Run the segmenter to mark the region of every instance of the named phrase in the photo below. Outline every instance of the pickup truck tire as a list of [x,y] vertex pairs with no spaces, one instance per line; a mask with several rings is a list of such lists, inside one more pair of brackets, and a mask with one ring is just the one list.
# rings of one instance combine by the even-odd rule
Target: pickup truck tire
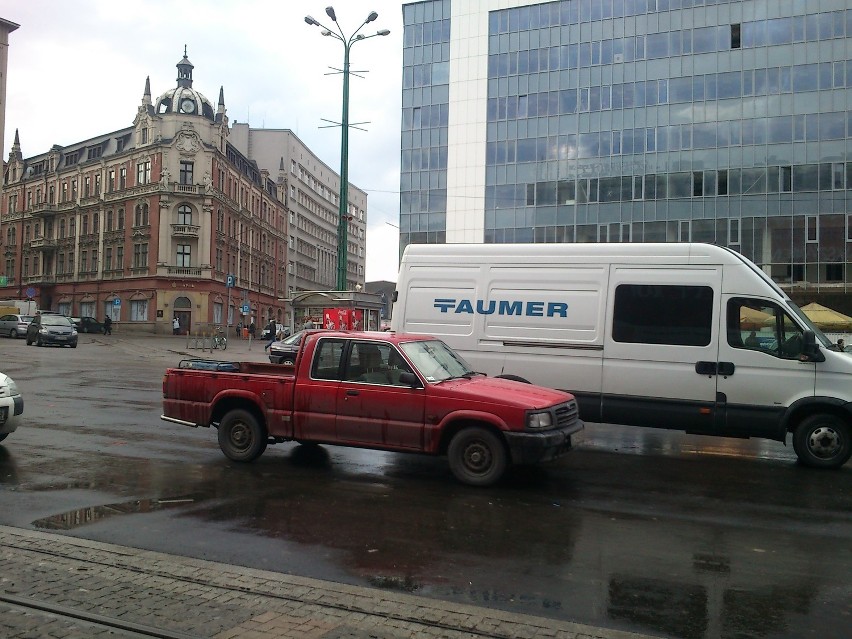
[[265,451],[267,444],[267,438],[266,434],[252,413],[241,409],[236,409],[225,414],[218,427],[218,439],[221,450],[231,460],[242,462],[250,462],[256,459]]
[[801,463],[807,466],[821,468],[834,468],[842,466],[849,459],[852,452],[852,430],[847,423],[838,417],[827,413],[821,413],[807,417],[798,425],[793,434],[793,447]]
[[493,432],[483,427],[471,426],[462,429],[451,439],[448,450],[448,459],[451,471],[458,480],[466,484],[476,486],[489,486],[497,482],[504,473],[508,464],[508,454],[504,442]]

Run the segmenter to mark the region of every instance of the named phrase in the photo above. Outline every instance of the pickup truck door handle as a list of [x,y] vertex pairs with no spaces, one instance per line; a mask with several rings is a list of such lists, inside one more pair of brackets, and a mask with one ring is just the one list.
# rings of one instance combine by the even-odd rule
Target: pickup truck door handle
[[715,375],[732,376],[735,370],[735,366],[733,362],[722,362],[700,361],[695,364],[695,370],[697,374],[710,376]]
[[346,393],[347,396],[355,396],[359,395],[359,391],[355,390],[347,390]]

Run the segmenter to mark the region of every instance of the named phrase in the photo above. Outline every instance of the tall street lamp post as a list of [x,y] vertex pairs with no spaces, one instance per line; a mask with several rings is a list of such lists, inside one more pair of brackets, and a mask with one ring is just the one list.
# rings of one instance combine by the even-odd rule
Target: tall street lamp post
[[305,16],[305,21],[308,25],[322,27],[322,36],[331,36],[344,44],[344,62],[342,71],[343,81],[341,135],[341,159],[339,201],[337,276],[337,290],[343,291],[347,290],[348,214],[348,151],[349,117],[349,100],[350,50],[354,43],[377,36],[387,36],[391,32],[386,29],[378,31],[374,34],[366,36],[358,33],[365,25],[377,19],[378,14],[372,10],[362,24],[347,38],[337,21],[335,12],[333,7],[329,6],[325,10],[327,15],[334,23],[337,29],[337,33],[326,27],[310,16]]

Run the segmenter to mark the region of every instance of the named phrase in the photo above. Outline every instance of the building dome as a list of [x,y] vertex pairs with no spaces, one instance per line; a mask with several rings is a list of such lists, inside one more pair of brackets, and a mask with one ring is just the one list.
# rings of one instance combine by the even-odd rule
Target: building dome
[[183,59],[177,63],[178,75],[176,88],[170,89],[158,97],[154,105],[156,114],[178,113],[184,115],[200,115],[212,121],[215,115],[215,111],[211,102],[199,92],[192,88],[192,74],[193,64],[188,60],[185,48]]

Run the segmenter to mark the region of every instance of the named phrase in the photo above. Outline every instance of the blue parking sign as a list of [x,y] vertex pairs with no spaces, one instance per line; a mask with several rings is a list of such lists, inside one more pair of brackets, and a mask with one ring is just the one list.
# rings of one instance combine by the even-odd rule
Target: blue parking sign
[[229,288],[233,288],[235,285],[235,275],[229,273],[226,277],[226,287]]

